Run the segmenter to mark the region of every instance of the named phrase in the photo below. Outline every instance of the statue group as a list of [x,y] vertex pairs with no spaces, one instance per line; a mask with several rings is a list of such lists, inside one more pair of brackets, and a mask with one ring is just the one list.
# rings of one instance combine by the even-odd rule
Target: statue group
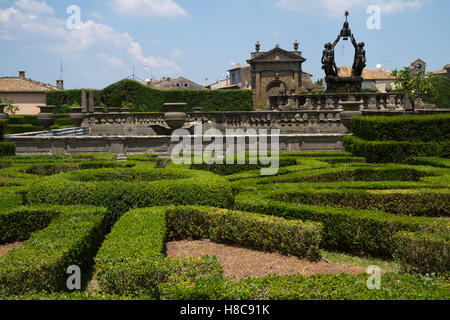
[[355,53],[354,60],[352,68],[352,77],[361,77],[363,71],[366,66],[366,53],[364,48],[365,46],[364,42],[357,43],[354,36],[349,27],[347,19],[349,14],[347,10],[345,14],[346,20],[343,28],[337,38],[333,44],[329,43],[325,44],[322,59],[322,67],[327,77],[339,77],[339,71],[336,65],[335,60],[335,55],[334,50],[336,46],[339,42],[342,37],[345,40],[347,40],[349,36],[353,45],[355,49]]
[[[333,44],[329,43],[325,44],[322,59],[322,69],[324,70],[327,77],[338,77],[338,69],[335,62],[335,55],[334,50],[341,38],[340,34]],[[364,42],[358,43],[356,41],[352,33],[351,40],[353,45],[355,49],[355,53],[354,60],[352,68],[352,77],[361,77],[363,71],[366,66],[366,53],[364,48],[365,46]]]

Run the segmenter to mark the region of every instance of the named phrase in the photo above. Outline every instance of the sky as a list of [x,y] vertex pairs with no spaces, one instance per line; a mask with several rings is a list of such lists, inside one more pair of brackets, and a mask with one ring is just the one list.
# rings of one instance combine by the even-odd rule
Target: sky
[[[0,0],[0,76],[16,76],[18,70],[24,69],[28,78],[55,85],[62,65],[65,88],[101,88],[134,74],[139,79],[183,76],[203,85],[207,77],[210,83],[222,78],[237,63],[246,64],[257,40],[261,43],[261,51],[269,51],[277,45],[287,50],[293,50],[293,41],[298,40],[304,58],[303,71],[313,74],[313,79],[324,78],[320,62],[324,44],[335,40],[345,20],[344,11],[348,9],[350,26],[357,41],[366,43],[367,68],[375,69],[378,64],[389,70],[403,68],[419,57],[427,63],[427,71],[435,71],[450,63],[449,19],[450,1],[444,0],[212,0]],[[349,41],[340,41],[335,50],[337,66],[352,66],[353,48]],[[368,10],[373,5],[381,14]]]

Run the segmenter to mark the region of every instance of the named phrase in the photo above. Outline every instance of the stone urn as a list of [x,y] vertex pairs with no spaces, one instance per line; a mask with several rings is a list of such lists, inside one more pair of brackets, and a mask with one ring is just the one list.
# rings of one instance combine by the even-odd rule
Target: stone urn
[[8,113],[7,115],[4,111],[4,108],[8,106],[7,104],[0,104],[0,120],[3,120],[5,123],[5,128],[8,123],[9,119]]
[[56,107],[52,105],[48,105],[44,106],[39,106],[41,112],[37,114],[37,120],[38,124],[42,126],[47,130],[54,124],[55,120],[55,116],[53,112]]
[[73,123],[75,127],[81,127],[81,125],[84,119],[84,115],[82,112],[82,107],[71,107],[70,109],[71,111],[70,118]]
[[340,117],[343,124],[351,134],[352,130],[352,123],[351,121],[352,117],[357,116],[362,116],[361,105],[363,105],[363,101],[362,100],[358,101],[356,101],[354,97],[350,97],[347,101],[340,101],[340,105],[343,110],[340,114]]
[[164,106],[168,108],[168,112],[166,112],[164,116],[166,124],[173,130],[176,130],[182,128],[185,123],[186,123],[187,117],[186,113],[182,110],[188,105],[185,103],[165,103]]

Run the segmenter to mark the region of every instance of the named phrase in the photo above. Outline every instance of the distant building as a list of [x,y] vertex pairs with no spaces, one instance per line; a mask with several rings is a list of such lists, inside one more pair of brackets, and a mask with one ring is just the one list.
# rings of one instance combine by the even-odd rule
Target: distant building
[[[362,89],[370,89],[374,83],[380,92],[386,92],[385,88],[388,83],[391,84],[392,89],[396,87],[394,83],[395,77],[391,76],[392,71],[388,70],[380,69],[364,69],[362,75],[363,80],[362,85]],[[352,67],[339,67],[339,77],[350,77],[352,73]]]
[[251,88],[251,68],[249,65],[245,66],[241,66],[241,64],[237,64],[237,67],[229,70],[228,71],[230,75],[230,85],[232,86],[236,85],[240,87],[239,88],[243,89],[247,89]]
[[20,70],[18,76],[19,77],[0,77],[0,97],[3,101],[6,99],[12,99],[15,105],[19,106],[19,110],[16,114],[22,115],[27,114],[33,115],[40,112],[39,106],[46,105],[46,92],[52,90],[63,90],[63,80],[57,80],[57,86],[43,83],[25,77],[25,71]]
[[168,78],[162,78],[164,79],[158,81],[156,80],[151,80],[147,81],[147,85],[156,89],[163,90],[185,89],[186,90],[200,90],[204,89],[204,87],[190,80],[180,76],[174,79]]
[[425,74],[426,72],[426,62],[425,62],[421,59],[417,59],[412,62],[411,63],[410,67],[409,67],[411,71],[412,71],[415,73],[421,71]]
[[449,79],[450,79],[450,64],[446,64],[448,65],[444,66],[442,70],[440,70],[433,72],[433,75],[438,75],[443,76]]

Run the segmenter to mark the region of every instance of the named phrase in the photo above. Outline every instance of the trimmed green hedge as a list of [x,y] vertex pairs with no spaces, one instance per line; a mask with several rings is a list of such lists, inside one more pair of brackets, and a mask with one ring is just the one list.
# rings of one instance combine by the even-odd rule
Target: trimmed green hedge
[[[192,112],[194,107],[202,107],[204,112],[211,111],[249,111],[253,110],[252,90],[159,90],[152,88],[133,80],[125,79],[108,86],[102,90],[94,90],[94,102],[97,107],[103,103],[109,107],[121,107],[124,102],[129,104],[134,112],[162,112],[166,111],[163,104],[167,102],[186,102],[188,105],[186,111]],[[46,92],[46,101],[47,105],[54,105],[60,108],[64,105],[72,105],[75,103],[81,105],[81,89],[76,90],[52,91]]]
[[48,207],[49,211],[54,211],[54,215],[59,214],[47,228],[32,235],[30,239],[24,243],[22,247],[11,251],[5,256],[0,259],[0,294],[7,295],[20,295],[32,291],[46,292],[67,291],[66,282],[68,276],[66,272],[67,268],[72,265],[77,265],[83,270],[87,269],[90,262],[102,240],[107,229],[106,224],[108,213],[107,209],[88,207],[68,207]]
[[368,117],[352,117],[352,131],[355,136],[365,140],[376,141],[400,141],[423,142],[445,141],[450,139],[450,114],[442,114],[438,115],[409,115],[389,117],[378,116]]
[[166,258],[163,254],[166,232],[166,208],[150,208],[133,210],[123,215],[115,225],[101,247],[95,259],[96,278],[103,292],[114,294],[124,294],[156,299],[159,298],[158,284],[176,279],[185,281],[192,280],[199,277],[214,276],[222,276],[223,272],[220,264],[215,258],[206,256],[201,258],[175,259]]
[[384,274],[381,278],[381,290],[371,290],[367,288],[368,274],[355,275],[344,274],[338,275],[320,274],[311,276],[294,275],[290,276],[270,276],[262,278],[247,278],[242,280],[214,278],[198,279],[191,282],[181,282],[174,284],[164,284],[160,286],[162,300],[294,300],[298,301],[307,300],[448,300],[449,285],[417,275]]
[[14,156],[16,151],[16,147],[14,143],[10,142],[0,142],[0,157],[5,157]]
[[427,189],[406,191],[407,190],[374,190],[370,191],[366,190],[344,190],[340,189],[336,190],[288,190],[284,189],[273,194],[271,198],[279,201],[312,205],[322,205],[342,207],[351,207],[355,209],[377,209],[399,215],[424,216],[433,217],[450,217],[450,193],[446,190],[431,190]]
[[107,207],[118,216],[134,208],[140,208],[158,205],[169,205],[173,204],[186,205],[192,204],[225,207],[232,206],[233,198],[229,182],[219,176],[206,172],[181,169],[106,169],[75,171],[52,176],[31,185],[26,195],[28,203],[46,203],[66,205],[77,204],[86,204]]
[[31,233],[42,229],[48,226],[55,216],[56,217],[61,212],[53,207],[19,207],[14,209],[0,212],[0,244],[11,243],[13,242],[26,240],[30,237]]
[[200,207],[177,207],[166,211],[167,219],[168,239],[183,240],[188,238],[199,239],[209,239],[219,243],[235,245],[263,251],[276,251],[286,254],[301,257],[307,257],[312,260],[320,259],[319,247],[321,240],[322,224],[313,222],[304,222],[300,220],[294,220],[288,221],[277,217],[241,212],[236,212],[214,208]]
[[450,140],[439,142],[432,142],[382,141],[369,141],[353,137],[344,137],[344,146],[347,151],[351,152],[356,156],[365,157],[368,163],[410,163],[415,157],[450,157]]
[[[62,110],[64,105],[72,105],[76,104],[81,105],[81,89],[74,89],[70,90],[52,90],[46,92],[46,105],[55,105],[57,108]],[[101,98],[102,94],[102,90],[94,90],[94,106],[100,106],[102,100]],[[88,101],[89,95],[89,89],[86,89],[86,98]]]
[[[210,165],[206,163],[198,164],[193,163],[190,168],[194,170],[198,170],[209,171],[217,174],[223,176],[231,175],[243,172],[245,171],[258,170],[262,168],[269,168],[270,164],[266,165],[262,164],[258,159],[258,163],[254,164],[249,164],[249,157],[246,157],[245,164],[238,164],[236,155],[234,160],[234,164],[226,164],[226,160],[225,157],[220,165],[215,163]],[[284,167],[292,166],[297,164],[297,160],[292,157],[280,157],[278,166],[281,168]],[[271,158],[267,158],[268,161]]]
[[16,134],[21,133],[36,132],[43,131],[44,127],[43,126],[28,124],[8,124],[7,128],[6,126],[5,134]]
[[437,96],[433,98],[424,98],[424,102],[435,104],[437,108],[450,108],[450,79],[443,76],[437,75],[429,78],[435,89],[437,94]]
[[434,233],[418,232],[414,233],[410,232],[400,232],[395,236],[395,240],[397,243],[397,249],[394,256],[401,265],[405,272],[412,273],[429,273],[448,274],[450,271],[450,229],[448,226],[446,232],[442,233]]
[[187,107],[186,111],[192,111],[194,107],[202,107],[204,112],[213,111],[249,111],[253,110],[253,98],[251,90],[158,90],[149,87],[136,81],[125,79],[106,87],[102,92],[102,102],[111,107],[121,107],[123,102],[130,103],[134,112],[162,112],[166,111],[163,104],[167,102],[183,102],[187,103]]
[[[322,222],[324,227],[323,240],[321,246],[326,249],[358,254],[368,254],[381,257],[391,258],[396,248],[396,244],[393,238],[398,231],[409,231],[414,232],[422,230],[426,226],[432,230],[448,226],[448,221],[422,217],[399,216],[381,211],[359,210],[348,208],[338,208],[318,206],[293,204],[262,199],[254,199],[251,193],[237,195],[234,206],[239,210],[271,215],[282,217],[286,219],[298,219]],[[268,192],[266,196],[268,197],[272,194]]]
[[37,115],[10,115],[8,125],[22,125],[27,124],[37,126],[39,125],[37,121]]
[[5,122],[4,120],[0,120],[0,141],[4,140],[3,139],[5,128]]

